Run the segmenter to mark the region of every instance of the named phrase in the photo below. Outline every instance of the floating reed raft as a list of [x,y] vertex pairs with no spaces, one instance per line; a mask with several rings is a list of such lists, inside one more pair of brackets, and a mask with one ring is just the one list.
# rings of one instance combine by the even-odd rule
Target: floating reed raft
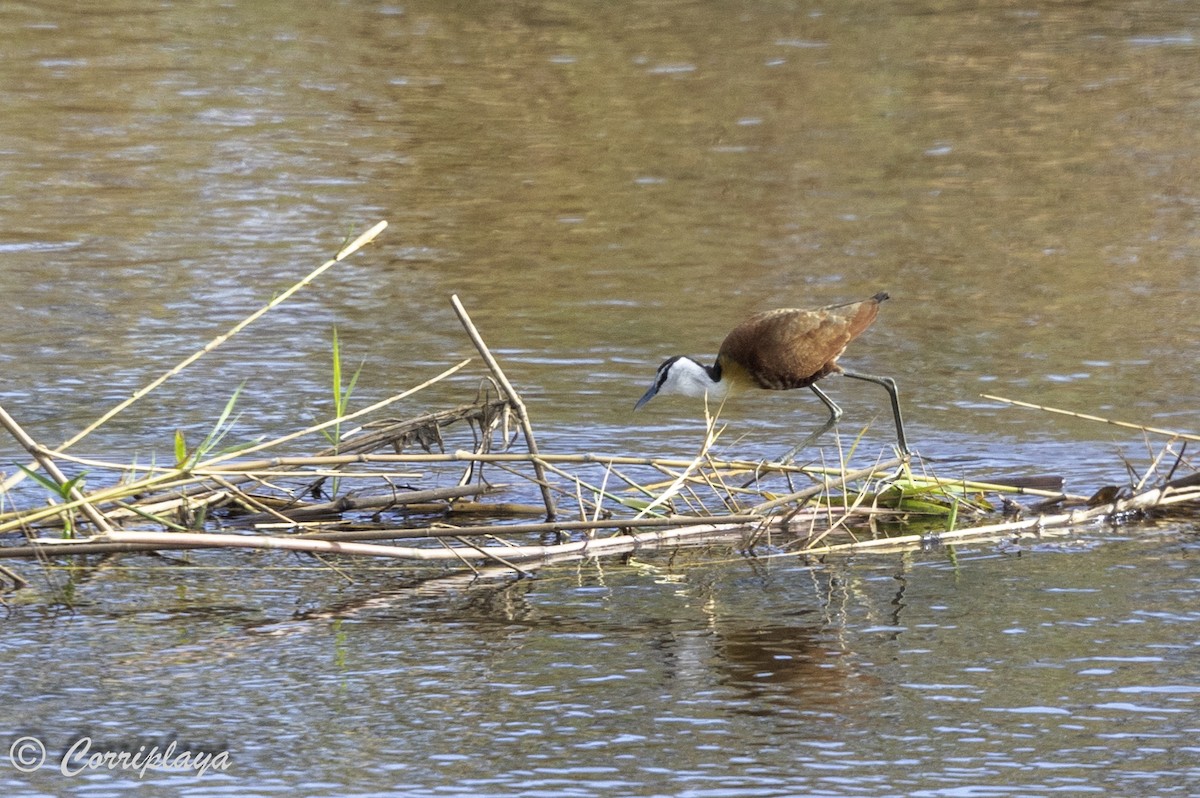
[[[856,465],[858,450],[841,451],[835,464],[806,465],[720,459],[713,453],[721,428],[712,416],[696,456],[683,459],[541,452],[526,407],[457,297],[451,303],[486,367],[474,396],[462,404],[405,419],[379,418],[387,406],[463,370],[471,361],[463,361],[398,394],[352,413],[339,406],[337,417],[268,441],[222,449],[236,395],[203,443],[191,450],[179,438],[171,467],[150,467],[76,457],[67,449],[371,241],[387,226],[382,221],[279,296],[56,448],[44,447],[0,407],[0,423],[32,458],[0,484],[9,512],[0,513],[0,558],[35,558],[46,564],[78,556],[194,549],[276,549],[318,555],[367,556],[443,564],[467,572],[526,574],[547,563],[672,546],[723,543],[752,556],[822,556],[1065,533],[1082,525],[1128,521],[1200,501],[1200,475],[1185,457],[1188,436],[1140,427],[1144,433],[1169,433],[1169,439],[1142,476],[1127,488],[1106,487],[1089,496],[1066,494],[1059,478],[967,480],[941,476],[920,460],[883,458]],[[271,453],[323,431],[334,444],[302,456]],[[25,478],[38,482],[44,504],[20,507],[14,489]],[[67,471],[110,474],[106,485],[86,492]],[[344,399],[335,338],[335,391]],[[16,573],[3,569],[15,586],[25,581]]]

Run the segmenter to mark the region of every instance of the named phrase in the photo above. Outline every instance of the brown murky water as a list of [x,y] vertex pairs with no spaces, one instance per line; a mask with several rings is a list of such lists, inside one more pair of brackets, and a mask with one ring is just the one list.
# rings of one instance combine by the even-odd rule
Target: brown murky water
[[[529,403],[545,449],[690,453],[702,429],[694,403],[667,400],[630,413],[660,359],[670,354],[712,355],[727,328],[754,310],[892,293],[877,325],[847,353],[846,363],[899,380],[914,446],[945,469],[1062,472],[1077,490],[1125,480],[1122,453],[1145,466],[1147,445],[1123,431],[999,406],[980,392],[1196,431],[1200,286],[1198,13],[1188,4],[650,3],[159,4],[0,7],[0,256],[0,403],[40,438],[55,443],[264,303],[379,218],[392,225],[378,242],[86,442],[89,452],[167,456],[175,428],[205,430],[243,379],[243,434],[281,433],[328,414],[328,340],[336,324],[349,360],[366,361],[356,398],[362,405],[414,384],[472,352],[447,303],[458,292]],[[231,750],[232,768],[194,780],[160,772],[141,779],[160,794],[785,795],[1181,794],[1199,789],[1196,526],[1187,521],[1154,529],[1085,530],[1068,544],[864,560],[813,568],[704,553],[691,562],[561,569],[513,587],[449,593],[410,588],[421,575],[363,566],[352,585],[284,558],[218,557],[195,569],[133,560],[80,583],[70,615],[36,599],[4,620],[8,737],[42,735],[54,754],[85,733],[112,747],[168,737]],[[748,457],[783,450],[821,419],[812,396],[757,395],[727,409],[729,452]],[[95,772],[67,778],[49,766],[31,776],[7,769],[0,780],[12,794],[120,794],[138,776]],[[876,387],[830,380],[850,435],[869,423],[868,444],[886,447],[891,430]],[[411,410],[462,398],[478,371],[411,400]],[[303,612],[334,608],[341,620],[306,620]]]

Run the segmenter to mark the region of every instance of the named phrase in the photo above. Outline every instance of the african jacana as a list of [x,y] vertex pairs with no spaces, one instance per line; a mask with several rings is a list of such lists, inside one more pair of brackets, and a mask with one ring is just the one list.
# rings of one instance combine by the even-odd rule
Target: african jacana
[[779,309],[756,314],[734,328],[723,341],[714,365],[706,366],[687,356],[670,357],[659,366],[654,382],[634,407],[635,411],[658,394],[680,394],[689,396],[723,398],[733,386],[747,385],[769,390],[787,390],[809,387],[830,411],[830,417],[824,425],[788,454],[789,458],[834,426],[842,415],[842,409],[814,383],[833,373],[878,384],[888,390],[894,415],[899,449],[905,456],[909,453],[894,379],[845,371],[837,362],[849,343],[869,327],[877,316],[879,304],[890,296],[882,291],[867,300],[813,309]]

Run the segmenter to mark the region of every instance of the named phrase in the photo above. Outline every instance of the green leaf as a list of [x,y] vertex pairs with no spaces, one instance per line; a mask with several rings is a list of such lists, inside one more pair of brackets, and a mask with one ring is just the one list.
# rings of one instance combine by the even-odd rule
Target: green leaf
[[365,365],[365,359],[359,365],[352,376],[349,386],[346,389],[343,396],[343,406],[340,410],[339,415],[345,415],[345,409],[347,408],[351,394],[352,394]]
[[174,448],[175,462],[177,467],[181,467],[187,459],[187,449],[185,436],[181,429],[176,429],[174,439]]
[[340,354],[340,346],[337,328],[334,326],[332,333],[332,381],[334,404],[336,415],[343,415],[340,411],[343,404],[341,359]]
[[183,458],[179,459],[180,449],[177,438],[176,451],[178,468],[187,468],[193,466],[209,455],[232,429],[241,415],[230,418],[246,382],[242,382],[237,388],[226,403],[217,421],[201,443],[196,448],[189,457],[185,449]]
[[18,464],[18,468],[25,473],[26,476],[34,480],[44,488],[58,495],[62,495],[61,486],[56,482],[47,476],[37,471],[35,471],[23,465]]
[[48,476],[22,465],[18,464],[18,468],[44,488],[58,496],[65,501],[69,501],[71,492],[75,489],[81,487],[87,472],[83,472],[61,484],[57,482]]
[[87,472],[82,472],[61,485],[61,492],[64,497],[69,497],[73,490],[79,489],[82,492],[84,480]]

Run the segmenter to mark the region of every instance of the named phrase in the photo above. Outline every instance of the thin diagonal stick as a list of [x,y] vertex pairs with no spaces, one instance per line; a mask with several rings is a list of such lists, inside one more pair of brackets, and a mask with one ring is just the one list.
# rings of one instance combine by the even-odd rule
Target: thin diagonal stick
[[541,491],[547,514],[547,521],[555,520],[556,513],[554,500],[547,484],[542,461],[537,458],[538,450],[531,423],[524,403],[509,381],[487,346],[457,295],[451,295],[451,302],[455,311],[477,350],[503,389],[509,401],[517,411],[523,430],[529,452],[534,455],[533,466],[541,487]]
[[1173,430],[1148,426],[1115,420],[1097,416],[1020,401],[987,394],[980,394],[984,398],[999,402],[1026,408],[1035,409],[1085,420],[1099,422],[1115,426],[1192,441],[1200,441],[1200,435],[1191,434]]
[[412,395],[460,370],[472,361],[468,358],[414,387],[375,403],[352,413],[337,417],[299,431],[244,448],[217,455],[196,464],[195,469],[207,469],[225,461],[276,446],[367,414]]
[[[380,221],[300,281],[277,296],[257,311],[244,319],[166,372],[115,406],[85,428],[59,446],[57,450],[62,451],[72,446],[168,380],[217,347],[277,306],[308,285],[324,272],[370,242],[387,227],[387,221]],[[0,491],[10,489],[25,478],[25,472],[19,471],[0,484]],[[29,468],[36,469],[39,463],[32,463]]]
[[[58,467],[52,458],[4,409],[0,406],[0,422],[20,444],[47,472],[57,485],[64,487],[69,484],[69,480]],[[80,507],[86,517],[103,533],[112,529],[104,515],[85,499],[77,487],[71,487],[68,492],[69,498],[80,503]]]

